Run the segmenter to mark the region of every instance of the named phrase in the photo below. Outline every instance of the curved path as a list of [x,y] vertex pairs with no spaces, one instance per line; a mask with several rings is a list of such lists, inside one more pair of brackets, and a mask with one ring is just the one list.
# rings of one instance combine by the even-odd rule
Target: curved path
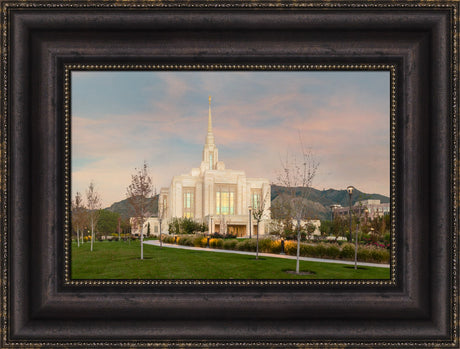
[[[163,242],[163,247],[183,249],[210,252],[230,253],[248,255],[255,255],[255,252],[228,250],[208,248],[195,247],[164,243]],[[305,261],[328,263],[344,264],[349,265],[354,265],[354,261],[349,261],[328,259],[305,257],[299,257],[300,260]],[[284,255],[279,254],[263,253],[259,252],[259,256],[268,257],[282,258],[287,259],[296,259],[296,256]],[[388,264],[384,264],[361,262],[356,263],[361,266],[363,266],[389,268],[391,266]],[[158,240],[149,240],[144,242],[144,244],[158,246],[160,245]]]

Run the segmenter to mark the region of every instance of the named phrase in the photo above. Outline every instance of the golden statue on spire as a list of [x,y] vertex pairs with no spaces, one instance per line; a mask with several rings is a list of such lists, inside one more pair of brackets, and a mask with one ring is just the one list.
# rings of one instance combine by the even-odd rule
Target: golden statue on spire
[[212,132],[212,124],[211,107],[211,96],[209,96],[209,104],[208,121],[208,136],[212,137],[208,139],[207,142],[214,142]]

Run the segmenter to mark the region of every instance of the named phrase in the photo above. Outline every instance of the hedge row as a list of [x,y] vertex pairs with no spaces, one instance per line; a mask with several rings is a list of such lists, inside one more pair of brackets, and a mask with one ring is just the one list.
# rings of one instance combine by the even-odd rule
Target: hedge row
[[[308,244],[300,243],[300,256],[307,257],[334,259],[354,260],[355,250],[355,246],[350,243],[345,243],[341,245],[328,243]],[[256,252],[256,239],[245,239],[241,240],[233,239],[229,239],[209,238],[209,244],[210,248]],[[365,262],[389,263],[390,254],[387,249],[370,246],[358,246],[358,260]],[[199,247],[207,247],[207,238],[199,235],[193,236],[164,236],[162,240],[166,243],[176,243],[180,245]],[[281,241],[263,238],[259,240],[259,252],[278,254],[281,252]],[[285,241],[284,246],[284,250],[287,255],[295,256],[297,253],[297,241]]]

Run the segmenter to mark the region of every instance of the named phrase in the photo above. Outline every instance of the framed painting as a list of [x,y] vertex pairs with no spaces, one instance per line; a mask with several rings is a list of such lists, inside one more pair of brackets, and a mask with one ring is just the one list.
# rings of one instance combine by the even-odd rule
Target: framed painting
[[458,3],[454,1],[428,2],[285,2],[3,1],[2,6],[2,233],[2,347],[155,347],[174,346],[201,347],[249,346],[270,347],[458,347]]
[[[72,224],[66,247],[71,256],[67,272],[69,280],[90,279],[262,279],[266,281],[284,279],[341,279],[394,280],[394,259],[396,240],[391,238],[390,193],[390,157],[395,157],[395,150],[389,146],[394,138],[395,117],[389,112],[395,104],[394,82],[396,70],[391,65],[333,66],[300,65],[294,72],[291,65],[257,68],[253,65],[224,67],[217,65],[178,71],[165,70],[165,66],[151,67],[114,66],[68,65],[66,69],[67,88],[65,105],[69,106],[71,150]],[[144,188],[130,178],[130,172],[146,158],[142,176],[148,186]],[[99,195],[99,210],[95,205],[94,195]],[[350,182],[357,183],[356,188],[345,189]],[[213,92],[214,107],[206,92]],[[204,97],[205,106],[201,109],[198,102]],[[299,255],[299,266],[297,271],[297,244]]]

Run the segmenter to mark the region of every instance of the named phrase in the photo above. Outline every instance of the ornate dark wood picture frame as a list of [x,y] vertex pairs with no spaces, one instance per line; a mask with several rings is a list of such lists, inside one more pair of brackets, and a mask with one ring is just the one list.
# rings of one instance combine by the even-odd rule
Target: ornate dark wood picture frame
[[[202,347],[250,346],[269,347],[458,347],[458,33],[458,1],[422,2],[363,2],[177,1],[173,2],[135,1],[2,1],[1,175],[1,246],[2,252],[1,347],[156,347],[171,346]],[[392,276],[390,281],[301,281],[281,282],[214,280],[113,281],[105,280],[71,281],[68,277],[69,254],[68,245],[70,192],[68,159],[71,143],[66,135],[69,129],[66,67],[114,67],[210,70],[246,66],[250,69],[274,70],[287,65],[295,71],[309,65],[321,70],[386,65],[395,71],[392,87],[395,94],[392,146],[396,150],[391,158],[392,257]]]

